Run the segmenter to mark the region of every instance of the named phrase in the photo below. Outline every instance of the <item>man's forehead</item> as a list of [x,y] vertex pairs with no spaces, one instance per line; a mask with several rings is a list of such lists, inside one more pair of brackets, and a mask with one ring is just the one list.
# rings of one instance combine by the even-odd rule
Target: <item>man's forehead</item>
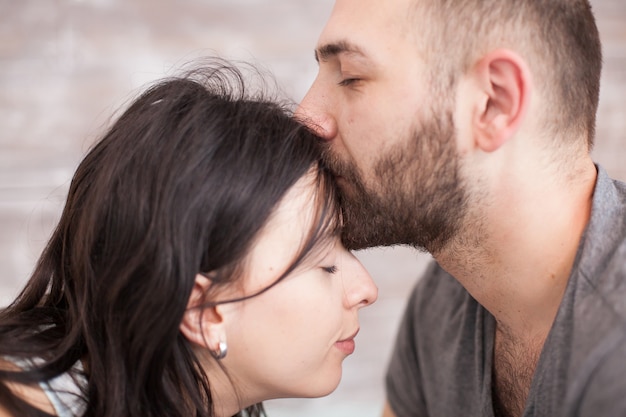
[[414,0],[337,0],[329,18],[320,36],[315,53],[316,59],[321,60],[342,54],[349,54],[364,57],[371,56],[370,45],[375,45],[384,38],[387,43],[397,36],[404,37],[414,25],[411,19]]
[[400,22],[415,11],[417,3],[425,1],[423,0],[336,0],[330,16],[328,23],[334,22],[338,25],[346,25],[350,28],[362,26],[368,26],[373,23],[380,22],[385,22],[385,24],[396,24]]

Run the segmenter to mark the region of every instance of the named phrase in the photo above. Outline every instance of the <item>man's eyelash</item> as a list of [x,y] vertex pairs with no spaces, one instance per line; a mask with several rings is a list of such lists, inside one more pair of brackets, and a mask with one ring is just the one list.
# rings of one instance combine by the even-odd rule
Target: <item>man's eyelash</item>
[[326,272],[330,274],[333,274],[337,272],[337,267],[334,265],[330,266],[321,268]]

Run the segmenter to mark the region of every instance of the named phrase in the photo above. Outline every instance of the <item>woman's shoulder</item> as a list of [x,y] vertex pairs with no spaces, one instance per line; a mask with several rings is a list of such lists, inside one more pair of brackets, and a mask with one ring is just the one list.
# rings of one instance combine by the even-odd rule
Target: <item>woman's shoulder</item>
[[[50,400],[42,388],[37,384],[24,384],[12,381],[0,380],[0,384],[3,384],[6,389],[14,396],[32,406],[42,411],[51,415],[56,415],[55,410]],[[0,356],[0,371],[19,371],[23,369],[16,362]],[[3,395],[0,399],[0,417],[14,417],[14,415],[8,411],[4,403],[6,397]]]

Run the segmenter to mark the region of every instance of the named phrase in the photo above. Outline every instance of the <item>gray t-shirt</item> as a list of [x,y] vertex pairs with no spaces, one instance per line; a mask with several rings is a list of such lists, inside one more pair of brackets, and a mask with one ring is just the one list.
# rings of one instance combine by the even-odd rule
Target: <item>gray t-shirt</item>
[[[581,240],[573,269],[560,307],[539,359],[523,417],[626,417],[626,184],[610,179],[604,170],[598,166],[598,176],[594,193],[591,219]],[[415,287],[402,320],[386,378],[387,399],[398,417],[418,416],[423,417],[494,417],[491,386],[495,320],[455,279],[433,263]]]

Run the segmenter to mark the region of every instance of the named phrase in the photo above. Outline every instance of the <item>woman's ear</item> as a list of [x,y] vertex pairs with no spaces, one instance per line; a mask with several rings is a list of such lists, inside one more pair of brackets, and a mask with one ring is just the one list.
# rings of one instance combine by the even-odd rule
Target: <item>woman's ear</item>
[[212,283],[210,279],[200,274],[197,274],[187,307],[180,325],[180,331],[188,340],[194,344],[213,351],[219,350],[220,344],[226,342],[226,336],[224,319],[218,306],[205,307],[206,299],[206,295]]
[[498,49],[489,53],[479,60],[473,69],[471,75],[474,79],[475,93],[475,99],[471,100],[473,107],[471,125],[476,146],[486,152],[495,151],[517,132],[523,121],[529,107],[532,88],[531,72],[525,61],[518,55],[510,50]]

